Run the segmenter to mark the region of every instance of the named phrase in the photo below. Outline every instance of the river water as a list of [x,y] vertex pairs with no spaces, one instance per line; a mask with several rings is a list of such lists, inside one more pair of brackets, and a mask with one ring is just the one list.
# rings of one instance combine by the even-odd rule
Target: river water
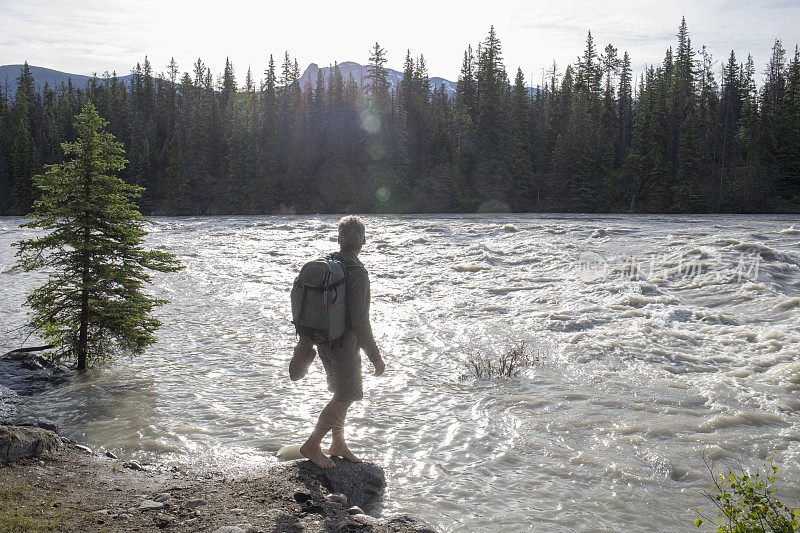
[[[649,216],[472,215],[466,216],[366,216],[367,244],[361,257],[371,274],[374,330],[389,367],[384,377],[365,376],[365,399],[351,409],[347,430],[353,451],[385,467],[389,481],[384,511],[413,513],[446,531],[686,530],[694,519],[693,506],[710,507],[701,494],[711,483],[702,456],[718,465],[755,464],[776,451],[785,495],[797,501],[800,487],[800,219],[789,216]],[[156,313],[163,322],[156,344],[138,358],[125,357],[23,404],[24,413],[51,419],[68,435],[92,446],[105,446],[123,456],[245,471],[272,461],[280,446],[302,442],[328,397],[320,364],[300,383],[288,380],[287,367],[294,341],[288,296],[292,280],[304,262],[335,249],[335,216],[157,218],[147,245],[176,253],[187,269],[154,277],[153,292],[172,301]],[[43,274],[10,273],[14,258],[11,243],[31,232],[17,228],[21,218],[0,218],[0,351],[12,350],[23,340],[24,294],[43,280]],[[464,359],[501,353],[521,339],[543,360],[517,377],[480,380],[465,376]]]

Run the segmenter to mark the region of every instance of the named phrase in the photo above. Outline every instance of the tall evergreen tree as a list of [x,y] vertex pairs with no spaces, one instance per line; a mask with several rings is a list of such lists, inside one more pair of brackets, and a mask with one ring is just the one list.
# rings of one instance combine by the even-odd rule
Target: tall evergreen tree
[[46,235],[17,242],[20,269],[27,270],[46,268],[54,271],[47,282],[29,295],[27,302],[33,310],[32,327],[56,345],[55,358],[75,359],[79,371],[110,357],[118,351],[141,352],[155,340],[153,333],[161,323],[150,315],[154,307],[164,304],[165,300],[149,298],[141,289],[151,279],[145,270],[174,271],[181,267],[169,253],[142,249],[145,220],[136,208],[134,200],[142,188],[126,184],[113,174],[124,168],[123,148],[110,134],[102,131],[105,125],[92,104],[87,102],[77,120],[78,142],[63,144],[65,154],[72,157],[68,162],[49,166],[45,174],[35,177],[36,185],[42,194],[26,227],[45,230]]
[[16,94],[10,111],[12,126],[11,167],[13,173],[11,183],[11,193],[14,199],[11,214],[24,214],[30,207],[34,199],[32,178],[41,168],[39,151],[35,141],[36,129],[36,116],[38,111],[39,99],[34,84],[34,80],[27,62],[25,62],[19,76]]

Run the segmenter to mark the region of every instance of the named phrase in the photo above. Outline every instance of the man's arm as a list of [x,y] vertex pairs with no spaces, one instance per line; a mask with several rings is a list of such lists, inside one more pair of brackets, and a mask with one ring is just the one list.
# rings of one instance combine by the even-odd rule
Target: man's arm
[[370,296],[370,288],[368,276],[366,270],[360,268],[351,270],[352,273],[347,280],[349,290],[346,305],[349,311],[352,328],[358,340],[359,345],[367,355],[371,362],[375,365],[382,362],[379,350],[374,338],[369,318]]

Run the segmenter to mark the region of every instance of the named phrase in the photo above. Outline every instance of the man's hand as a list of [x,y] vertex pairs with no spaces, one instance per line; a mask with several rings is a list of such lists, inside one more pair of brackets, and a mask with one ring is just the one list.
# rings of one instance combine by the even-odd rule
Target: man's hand
[[374,369],[374,374],[375,376],[379,376],[383,374],[386,366],[382,358],[378,359],[374,364],[375,370]]

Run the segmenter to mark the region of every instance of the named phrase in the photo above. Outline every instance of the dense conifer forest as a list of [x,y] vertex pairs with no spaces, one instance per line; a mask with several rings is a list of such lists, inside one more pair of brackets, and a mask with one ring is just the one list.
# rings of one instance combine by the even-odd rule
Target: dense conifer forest
[[424,57],[406,56],[402,81],[393,89],[386,80],[386,53],[376,42],[370,53],[365,79],[344,78],[337,66],[301,86],[299,64],[286,53],[277,63],[271,55],[262,78],[250,70],[238,77],[228,61],[223,76],[215,78],[200,59],[182,76],[174,60],[157,76],[148,60],[135,66],[129,86],[113,75],[92,78],[84,88],[66,84],[37,91],[26,63],[13,96],[0,90],[0,215],[27,214],[35,198],[32,177],[63,158],[60,142],[75,141],[74,117],[89,99],[124,146],[129,162],[122,175],[126,181],[145,188],[139,205],[145,214],[184,215],[343,212],[469,212],[478,211],[661,212],[800,212],[800,52],[797,45],[789,56],[780,41],[775,41],[767,68],[760,73],[750,56],[743,60],[732,51],[727,59],[717,63],[704,48],[694,48],[684,19],[678,30],[676,47],[667,50],[663,61],[634,78],[631,58],[610,44],[601,49],[589,33],[583,53],[562,71],[555,64],[537,88],[529,88],[521,69],[509,74],[503,62],[501,43],[493,28],[479,45],[465,50],[456,94],[430,84]]

